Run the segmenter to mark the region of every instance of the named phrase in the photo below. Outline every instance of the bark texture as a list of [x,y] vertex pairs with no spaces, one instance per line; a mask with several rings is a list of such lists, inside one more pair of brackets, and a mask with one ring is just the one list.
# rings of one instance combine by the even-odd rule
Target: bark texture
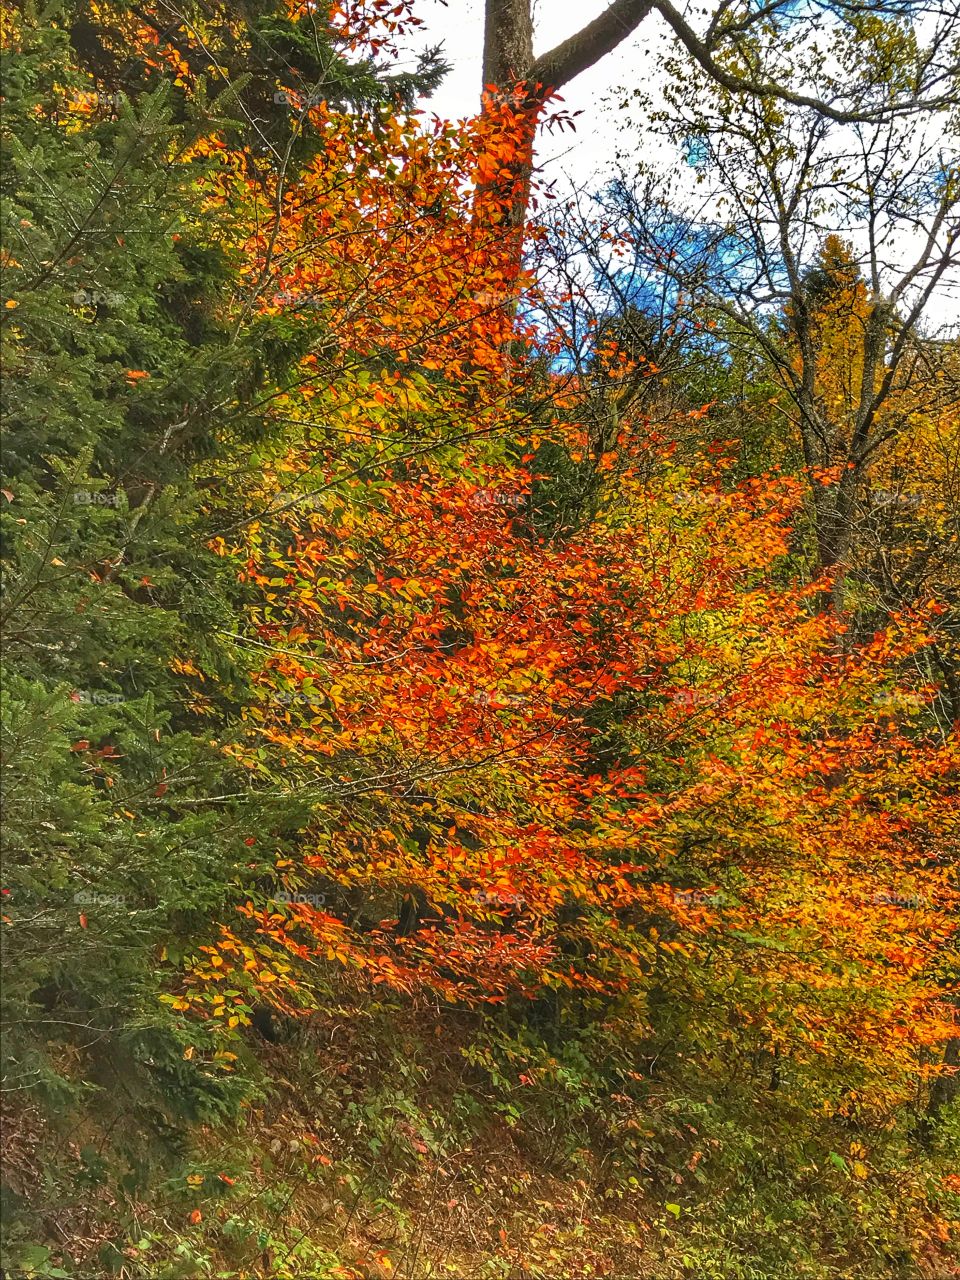
[[532,0],[486,0],[483,67],[483,89],[512,94],[522,85],[523,95],[517,94],[516,111],[523,116],[522,127],[529,142],[516,177],[519,181],[510,207],[509,224],[517,229],[524,225],[529,204],[534,140],[537,119],[547,98],[614,49],[636,29],[653,8],[653,0],[615,0],[596,18],[575,34],[538,57],[534,58]]

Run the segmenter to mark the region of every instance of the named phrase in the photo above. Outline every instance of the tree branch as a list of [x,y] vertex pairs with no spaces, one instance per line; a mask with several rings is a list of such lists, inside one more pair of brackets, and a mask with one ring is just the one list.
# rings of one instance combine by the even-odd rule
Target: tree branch
[[851,123],[887,119],[894,116],[952,106],[952,97],[948,96],[926,100],[917,94],[908,99],[863,110],[839,108],[814,96],[793,91],[786,86],[752,76],[731,72],[714,58],[714,49],[727,34],[723,29],[712,31],[710,45],[701,39],[670,0],[652,0],[653,5],[672,29],[687,51],[715,82],[732,92],[778,99],[795,106],[811,108],[823,116],[841,123]]
[[605,11],[577,33],[534,60],[528,78],[533,84],[540,83],[547,89],[557,89],[590,67],[632,34],[653,8],[653,0],[614,0]]

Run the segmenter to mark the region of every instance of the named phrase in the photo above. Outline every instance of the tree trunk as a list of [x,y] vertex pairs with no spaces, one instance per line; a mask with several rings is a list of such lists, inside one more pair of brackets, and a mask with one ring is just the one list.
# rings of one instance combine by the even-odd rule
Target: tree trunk
[[944,1054],[944,1065],[952,1070],[936,1077],[931,1090],[928,1113],[931,1118],[935,1119],[946,1104],[953,1101],[960,1093],[960,1036],[947,1041]]
[[486,0],[483,63],[483,87],[493,86],[502,90],[512,89],[515,85],[526,81],[533,63],[533,32],[531,0]]
[[584,26],[581,30],[546,53],[534,58],[532,0],[486,0],[483,63],[484,106],[489,109],[496,100],[487,91],[511,96],[525,142],[514,168],[507,220],[509,225],[520,230],[524,224],[529,204],[535,130],[540,113],[549,96],[616,47],[637,28],[653,7],[653,0],[613,0],[599,17]]

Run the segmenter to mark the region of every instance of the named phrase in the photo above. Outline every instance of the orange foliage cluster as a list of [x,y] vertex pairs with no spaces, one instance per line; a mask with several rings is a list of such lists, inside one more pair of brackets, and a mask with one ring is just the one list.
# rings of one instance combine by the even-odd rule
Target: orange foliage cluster
[[460,124],[389,118],[377,132],[321,104],[308,115],[324,146],[299,176],[265,182],[227,153],[208,198],[242,211],[236,250],[246,292],[236,305],[302,342],[298,371],[272,404],[282,443],[264,449],[244,520],[215,544],[259,595],[245,643],[262,657],[246,740],[230,748],[259,785],[280,785],[311,808],[298,858],[277,857],[279,881],[305,901],[250,901],[189,974],[180,1004],[240,1023],[251,992],[291,1011],[310,1007],[313,989],[336,969],[358,992],[384,986],[414,997],[485,1004],[566,987],[642,1018],[650,985],[672,984],[717,1036],[750,1027],[763,1047],[801,1062],[846,1062],[836,1106],[901,1097],[918,1060],[952,1033],[938,974],[955,928],[956,748],[925,739],[915,725],[925,692],[897,690],[898,665],[927,642],[923,616],[898,618],[863,648],[850,644],[842,618],[817,612],[824,584],[796,584],[784,570],[802,487],[776,473],[729,488],[721,454],[691,475],[675,466],[668,449],[644,442],[644,423],[623,423],[616,473],[593,520],[566,536],[546,536],[536,522],[547,438],[577,459],[589,448],[576,419],[577,388],[533,355],[551,348],[523,307],[525,280],[503,226],[511,176],[529,143],[509,110]]

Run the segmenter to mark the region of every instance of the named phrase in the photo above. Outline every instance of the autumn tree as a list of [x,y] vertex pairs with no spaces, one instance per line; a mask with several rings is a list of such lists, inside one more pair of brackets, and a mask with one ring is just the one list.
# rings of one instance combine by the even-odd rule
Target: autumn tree
[[[281,322],[238,322],[257,290],[238,270],[237,246],[247,241],[249,207],[210,198],[237,175],[258,192],[269,174],[290,172],[303,120],[275,96],[311,77],[303,23],[330,76],[324,87],[346,115],[366,119],[397,98],[398,86],[381,84],[357,34],[266,4],[245,19],[187,8],[172,22],[158,12],[100,5],[94,22],[85,6],[66,6],[48,23],[33,13],[5,14],[3,156],[3,539],[5,881],[3,929],[16,928],[16,949],[5,948],[4,1069],[20,1089],[39,1080],[72,1092],[54,1063],[63,1029],[81,1057],[95,1045],[108,1045],[147,1092],[175,1084],[175,1103],[187,1114],[223,1112],[243,1091],[213,1086],[183,1054],[191,1037],[154,999],[165,955],[200,940],[211,905],[234,877],[249,878],[257,871],[248,820],[204,797],[238,788],[237,768],[222,749],[249,698],[250,663],[227,640],[244,591],[207,544],[233,503],[212,462],[232,449],[244,458],[270,430],[263,408],[291,359]],[[264,800],[258,820],[280,832],[287,820]],[[264,135],[282,127],[283,151],[264,160]]]
[[[303,177],[278,237],[257,230],[243,258],[257,280],[268,253],[272,284],[260,302],[306,338],[302,359],[274,410],[291,428],[250,479],[249,515],[224,531],[216,546],[260,595],[236,642],[262,659],[247,741],[231,748],[259,795],[283,792],[307,808],[300,851],[278,857],[275,876],[195,958],[174,1007],[243,1026],[256,999],[293,1015],[320,1006],[333,992],[390,990],[415,1002],[553,1012],[555,1021],[632,1018],[649,1003],[652,1041],[676,1035],[677,992],[704,929],[739,978],[736,1016],[713,986],[717,1015],[689,1010],[693,1039],[711,1038],[718,1063],[751,1062],[753,1087],[766,1089],[774,1064],[785,1098],[829,1098],[830,1113],[873,1125],[900,1107],[915,1085],[919,1054],[941,1045],[951,1029],[932,973],[950,931],[951,877],[924,854],[944,800],[936,788],[893,833],[882,798],[893,774],[950,769],[939,740],[914,742],[882,713],[896,661],[927,643],[920,617],[851,653],[840,644],[843,624],[814,610],[819,587],[780,579],[803,486],[772,475],[726,486],[727,461],[679,467],[639,430],[637,401],[624,398],[622,422],[595,460],[602,483],[589,513],[543,533],[543,436],[576,461],[596,449],[581,372],[615,389],[634,383],[636,352],[620,353],[616,331],[596,343],[593,367],[525,378],[523,361],[504,367],[503,244],[462,203],[463,177],[484,182],[483,157],[518,140],[490,135],[490,116],[458,131],[397,124],[365,149],[346,181],[336,152],[350,125],[327,121],[332,154]],[[832,992],[786,1011],[766,990],[771,949],[783,953],[777,984]],[[824,1064],[840,1045],[856,1064],[856,1100]],[[897,917],[886,898],[916,896],[931,904],[921,920]],[[530,419],[531,400],[546,386],[557,417]],[[564,351],[541,333],[519,329],[529,351]],[[701,898],[730,893],[730,911],[703,916]],[[749,1048],[720,1028],[731,1016],[750,1025]],[[817,893],[825,875],[836,888],[827,924]],[[891,930],[908,958],[893,976],[888,967]],[[403,153],[406,182],[383,180]],[[417,216],[424,190],[432,195],[429,218]],[[918,1031],[901,1036],[908,1008]]]
[[712,90],[703,76],[692,85],[669,90],[670,110],[659,117],[670,136],[685,148],[699,183],[694,192],[680,197],[697,232],[679,255],[658,240],[639,189],[619,188],[623,224],[687,295],[693,307],[704,306],[753,348],[783,392],[783,403],[810,477],[820,569],[836,569],[840,591],[858,495],[879,448],[908,427],[901,390],[916,383],[923,364],[921,335],[933,296],[956,269],[960,255],[956,137],[949,113],[934,112],[907,119],[835,125],[814,110]]
[[888,441],[877,453],[860,497],[850,553],[851,573],[859,608],[871,619],[890,615],[920,599],[935,598],[943,602],[947,611],[936,621],[935,642],[926,653],[931,662],[926,675],[940,685],[939,716],[944,733],[960,720],[960,654],[957,649],[958,623],[958,509],[958,451],[960,447],[960,395],[957,339],[942,342],[920,341],[918,365],[912,383],[898,394],[900,413],[908,416],[909,426]]
[[[0,496],[7,570],[5,748],[9,893],[4,895],[5,1096],[14,1106],[8,1260],[17,1274],[213,1274],[362,1276],[436,1271],[422,1244],[440,1222],[442,1270],[526,1273],[640,1274],[649,1261],[705,1274],[896,1276],[942,1266],[949,1214],[951,987],[957,932],[957,746],[941,730],[928,658],[953,587],[940,568],[867,628],[821,606],[827,582],[799,555],[808,477],[743,457],[702,393],[728,358],[704,301],[676,288],[669,270],[631,273],[638,242],[608,223],[564,254],[561,223],[536,231],[524,271],[509,227],[531,140],[510,93],[458,125],[407,112],[388,49],[410,6],[374,0],[344,7],[96,9],[92,34],[75,11],[46,25],[30,13],[9,31],[14,73],[5,116],[4,396],[15,431]],[[868,295],[839,250],[821,268],[804,258],[804,297],[815,297],[819,384],[841,390]],[[512,1201],[531,1170],[559,1186],[557,1215],[540,1195],[517,1225],[491,1207],[493,1166],[507,1165]],[[894,407],[911,420],[931,390],[915,374]],[[904,431],[875,455],[892,489]],[[935,431],[947,416],[948,359],[937,370]],[[788,350],[786,305],[767,324]],[[925,1114],[930,1151],[919,1156],[912,1134]]]

